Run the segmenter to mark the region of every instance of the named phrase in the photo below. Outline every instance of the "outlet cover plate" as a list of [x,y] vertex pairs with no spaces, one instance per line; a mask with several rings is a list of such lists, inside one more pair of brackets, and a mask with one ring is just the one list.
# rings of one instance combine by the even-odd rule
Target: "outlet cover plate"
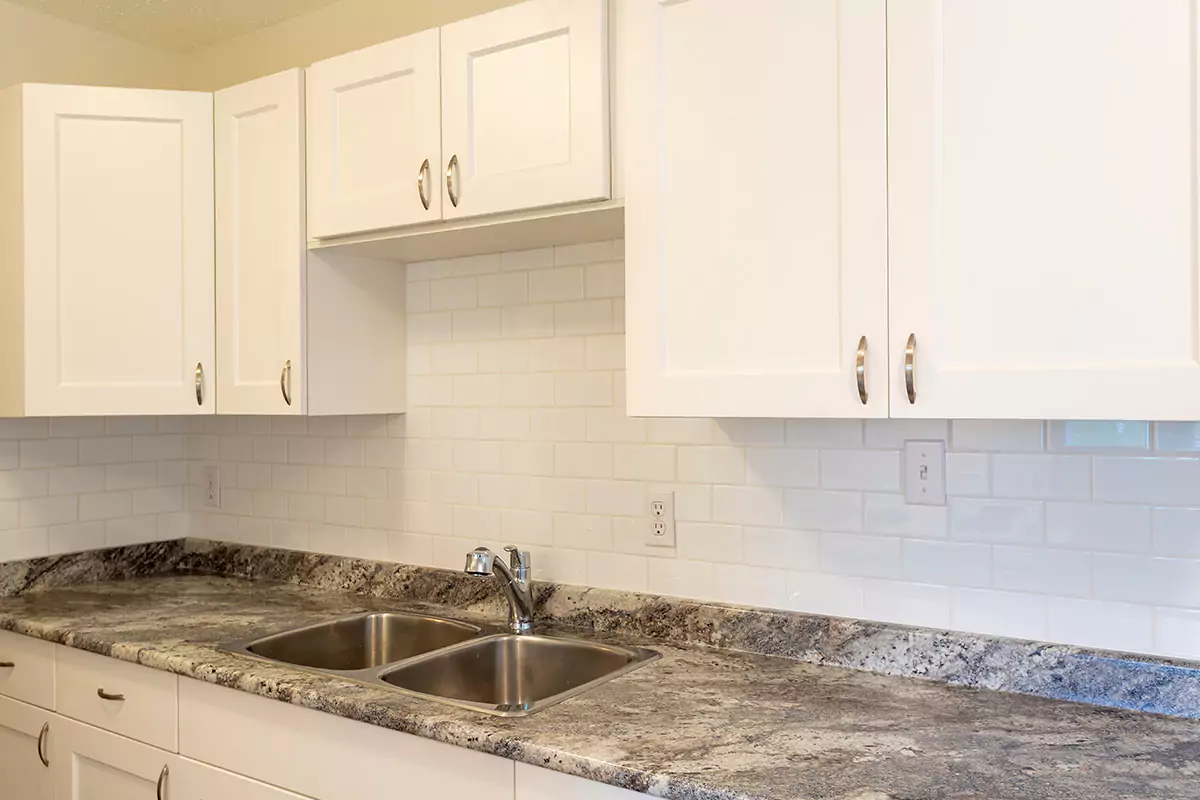
[[645,544],[649,546],[674,548],[676,544],[675,507],[673,493],[649,493],[647,498],[648,506],[648,519],[646,525],[646,537]]

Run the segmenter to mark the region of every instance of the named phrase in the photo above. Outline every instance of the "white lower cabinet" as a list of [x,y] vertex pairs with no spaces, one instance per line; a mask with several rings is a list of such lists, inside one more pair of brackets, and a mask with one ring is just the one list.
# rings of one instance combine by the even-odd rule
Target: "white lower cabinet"
[[45,749],[49,725],[54,715],[42,709],[0,696],[0,781],[3,785],[0,794],[22,800],[50,800],[55,796],[51,771],[43,760],[48,755]]
[[56,800],[165,800],[171,770],[177,767],[178,756],[94,727],[56,716],[51,722],[49,741],[49,756]]
[[302,796],[198,762],[184,758],[179,758],[169,777],[168,786],[164,794],[164,800],[308,800]]
[[573,800],[635,800],[646,796],[632,791],[524,764],[518,763],[515,767],[515,800],[562,800],[567,797]]
[[[55,677],[52,704],[61,714],[0,694],[0,798],[26,800],[361,800],[365,798],[434,797],[443,800],[636,800],[638,793],[296,706],[55,645],[46,671]],[[78,697],[96,693],[95,686],[126,699],[104,701],[127,705],[84,722],[63,715],[80,715]],[[134,722],[158,717],[173,729],[169,737]],[[13,635],[14,639],[41,645],[37,640]],[[128,736],[161,742],[158,747]],[[9,652],[21,651],[8,641]]]
[[407,797],[436,797],[442,800],[513,800],[514,763],[508,760],[195,681],[179,681],[180,755],[321,800],[358,800],[403,795]]

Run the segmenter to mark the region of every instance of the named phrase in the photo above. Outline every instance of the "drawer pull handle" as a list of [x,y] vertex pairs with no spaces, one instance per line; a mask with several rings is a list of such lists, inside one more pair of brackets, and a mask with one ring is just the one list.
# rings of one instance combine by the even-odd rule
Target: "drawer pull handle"
[[455,189],[455,185],[458,168],[458,159],[456,153],[449,161],[446,172],[446,181],[447,193],[452,204],[456,209],[459,204],[459,195]]
[[164,800],[164,796],[163,792],[169,773],[169,768],[165,764],[159,776],[156,786],[156,796],[157,800]]
[[15,668],[15,663],[10,661],[0,661],[0,668]]
[[280,379],[280,387],[283,398],[289,407],[292,403],[290,388],[291,378],[291,362],[290,359],[285,362]]
[[866,406],[868,399],[868,394],[866,384],[867,337],[863,336],[860,340],[856,354],[856,375],[858,392],[861,403]]
[[105,691],[105,690],[101,688],[97,690],[97,694],[101,699],[111,701],[123,701],[126,699],[124,694],[112,694]]
[[429,210],[430,204],[430,199],[426,193],[426,183],[429,179],[430,173],[430,163],[428,159],[425,159],[419,170],[417,183],[420,202],[425,210]]
[[49,732],[49,722],[45,722],[39,734],[37,741],[37,753],[40,761],[46,768],[50,767],[50,762],[45,754],[44,743]]
[[915,334],[910,334],[905,351],[904,371],[907,397],[910,404],[915,404],[916,397],[915,386],[915,364],[916,342]]

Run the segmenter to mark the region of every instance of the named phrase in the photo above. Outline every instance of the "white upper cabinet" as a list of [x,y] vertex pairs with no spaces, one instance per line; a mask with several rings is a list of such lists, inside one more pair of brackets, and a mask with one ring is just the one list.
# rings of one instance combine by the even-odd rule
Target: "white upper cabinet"
[[0,398],[0,415],[194,414],[214,412],[212,101],[211,94],[26,84],[7,90],[0,101]]
[[[892,417],[1200,419],[1200,277],[1196,246],[1200,213],[1197,203],[1198,103],[1195,3],[1181,0],[905,0],[889,3],[890,223],[890,351],[892,359]],[[910,335],[915,338],[914,404],[908,400],[903,357]]]
[[446,198],[441,209],[446,219],[608,198],[610,190],[607,0],[533,0],[445,26],[441,30],[442,149]]
[[[641,0],[626,4],[619,38],[624,56],[621,118],[625,126],[628,411],[635,416],[887,417],[886,53],[884,0],[670,0]],[[865,336],[862,393],[857,382],[858,353]]]
[[442,176],[440,144],[439,33],[434,29],[314,64],[308,71],[308,132],[309,236],[320,238],[441,220]]
[[223,414],[301,414],[304,408],[305,366],[303,330],[306,241],[304,217],[304,72],[293,70],[215,93],[216,213],[216,280],[218,411]]

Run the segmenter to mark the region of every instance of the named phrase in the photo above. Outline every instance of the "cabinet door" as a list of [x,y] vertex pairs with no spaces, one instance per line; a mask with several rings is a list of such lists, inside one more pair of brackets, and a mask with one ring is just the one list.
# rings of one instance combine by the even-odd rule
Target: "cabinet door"
[[307,248],[304,234],[303,71],[293,70],[218,92],[215,96],[216,216],[217,260],[216,280],[218,412],[225,414],[301,414],[304,406],[305,368],[303,332],[303,291]]
[[171,792],[165,800],[306,800],[302,796],[189,759],[179,757],[169,776]]
[[[1194,2],[1121,0],[906,0],[888,3],[892,416],[902,417],[1196,419],[1200,407],[1200,267],[1197,260],[1197,66]],[[908,397],[902,358],[910,336],[915,337],[914,403]]]
[[212,98],[210,94],[86,87],[34,85],[25,87],[26,370],[28,415],[183,414],[213,413],[213,185]]
[[535,0],[444,26],[441,30],[442,82],[442,150],[446,175],[444,215],[447,219],[610,197],[607,5],[605,0]]
[[170,798],[171,772],[177,766],[177,756],[96,728],[62,718],[55,718],[50,739],[51,769],[54,774],[55,800],[158,800],[160,782],[162,786],[161,798]]
[[[887,417],[886,87],[885,0],[655,0],[628,4],[623,13],[624,74],[638,77],[622,88],[621,118],[626,120],[626,251],[628,410],[634,416]],[[860,397],[856,372],[859,343],[865,336],[864,391]]]
[[432,221],[441,218],[439,42],[436,28],[312,65],[307,72],[309,235],[319,238]]
[[515,766],[515,800],[559,800],[564,797],[574,800],[637,800],[645,795],[621,788],[536,767],[518,762]]
[[22,800],[51,800],[54,796],[50,770],[41,759],[49,757],[48,742],[51,733],[49,727],[53,714],[11,699],[0,697],[0,778],[3,782],[3,789],[0,794]]

